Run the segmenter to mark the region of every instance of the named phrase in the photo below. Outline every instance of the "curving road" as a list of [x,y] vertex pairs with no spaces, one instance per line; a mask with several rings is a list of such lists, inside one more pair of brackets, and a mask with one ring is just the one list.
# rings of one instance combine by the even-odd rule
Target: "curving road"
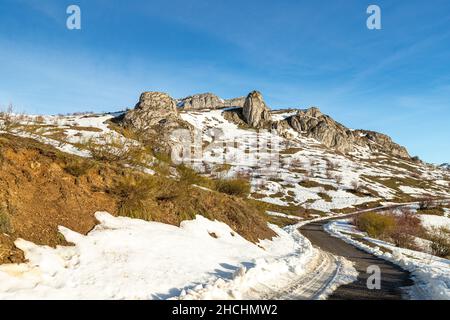
[[[385,260],[378,258],[328,234],[323,227],[331,220],[323,220],[325,221],[313,222],[305,225],[300,228],[300,232],[311,241],[313,245],[321,249],[334,255],[342,256],[354,263],[354,267],[359,273],[357,281],[347,285],[340,286],[328,299],[341,300],[398,300],[406,297],[402,288],[413,285],[409,272],[408,272]],[[366,285],[366,281],[370,275],[366,271],[369,265],[378,265],[381,271],[381,290],[369,290]]]

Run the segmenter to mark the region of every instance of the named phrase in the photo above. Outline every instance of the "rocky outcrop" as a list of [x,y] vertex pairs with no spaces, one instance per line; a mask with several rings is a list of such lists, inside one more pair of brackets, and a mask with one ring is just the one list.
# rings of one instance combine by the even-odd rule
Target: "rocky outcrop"
[[133,110],[128,111],[120,122],[123,126],[139,134],[139,138],[144,141],[152,143],[158,151],[167,151],[170,147],[170,141],[169,136],[172,130],[176,128],[190,128],[191,126],[180,118],[176,105],[175,100],[171,98],[168,94],[160,92],[145,92],[141,94],[139,101]]
[[333,148],[343,153],[347,153],[353,150],[355,140],[352,131],[335,121],[327,115],[322,114],[318,108],[313,107],[309,109],[299,111],[296,115],[289,118],[289,123],[293,129],[319,141],[329,148]]
[[393,141],[390,137],[384,134],[372,131],[364,130],[355,130],[355,134],[356,133],[359,139],[358,143],[363,145],[367,145],[373,150],[377,150],[386,152],[391,154],[395,156],[406,158],[411,158],[406,148],[395,143]]
[[247,97],[244,104],[242,111],[243,117],[246,123],[250,126],[256,128],[261,128],[270,124],[272,119],[271,117],[270,110],[265,103],[262,96],[260,92],[256,91],[252,91]]
[[234,107],[241,108],[244,106],[246,99],[246,97],[237,97],[239,98],[235,98],[224,100],[224,107],[231,108],[229,107]]
[[210,93],[203,93],[190,96],[179,100],[177,105],[185,110],[195,110],[214,109],[218,109],[232,107],[243,107],[246,98],[243,97],[224,100],[220,98],[214,94]]
[[211,93],[205,93],[203,94],[199,94],[191,96],[185,98],[180,100],[179,106],[183,107],[184,110],[194,110],[209,109],[213,109],[222,108],[224,101],[217,96]]
[[367,147],[374,151],[386,152],[398,157],[411,158],[405,148],[393,142],[391,138],[386,135],[372,131],[358,130],[350,130],[327,115],[323,115],[318,108],[313,107],[309,109],[300,111],[295,115],[288,118],[288,122],[293,129],[311,138],[314,138],[328,147],[343,153],[348,153],[354,151],[358,146]]
[[444,163],[440,165],[439,168],[440,168],[444,170],[450,170],[450,163]]

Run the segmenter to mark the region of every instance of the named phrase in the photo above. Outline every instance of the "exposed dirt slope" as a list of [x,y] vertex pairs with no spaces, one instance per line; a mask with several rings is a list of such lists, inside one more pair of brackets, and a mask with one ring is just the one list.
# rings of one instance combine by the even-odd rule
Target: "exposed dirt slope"
[[252,206],[247,200],[197,188],[163,176],[149,176],[117,165],[81,158],[63,153],[33,140],[0,134],[0,263],[23,261],[22,253],[13,247],[13,240],[20,237],[40,244],[52,245],[66,244],[57,229],[60,224],[84,235],[97,224],[93,214],[98,211],[107,211],[114,215],[124,215],[136,217],[136,210],[145,208],[137,217],[177,225],[183,220],[190,219],[200,214],[226,223],[243,236],[252,241],[271,237],[275,235],[267,226],[263,211]]

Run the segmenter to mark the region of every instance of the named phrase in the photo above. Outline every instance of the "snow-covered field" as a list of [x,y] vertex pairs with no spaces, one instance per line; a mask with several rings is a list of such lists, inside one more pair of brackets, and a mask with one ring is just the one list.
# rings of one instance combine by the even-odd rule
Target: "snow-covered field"
[[[213,299],[260,298],[268,294],[275,294],[314,269],[320,252],[312,247],[309,241],[298,233],[296,225],[283,230],[275,226],[270,226],[279,235],[270,241],[266,239],[254,245],[237,234],[225,224],[198,216],[195,220],[182,222],[179,227],[159,223],[114,216],[100,212],[95,215],[100,222],[86,237],[60,226],[60,232],[75,246],[51,248],[37,245],[18,238],[16,245],[25,252],[28,263],[0,266],[0,299]],[[323,298],[340,284],[353,281],[356,276],[352,265],[346,260],[329,258],[328,264],[322,267],[330,277],[315,293],[314,297],[306,295],[301,289],[313,285],[311,281],[297,287],[297,298]]]

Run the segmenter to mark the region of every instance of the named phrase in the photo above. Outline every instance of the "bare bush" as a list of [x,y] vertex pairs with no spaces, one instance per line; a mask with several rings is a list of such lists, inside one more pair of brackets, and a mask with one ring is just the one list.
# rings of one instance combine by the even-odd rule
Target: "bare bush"
[[396,246],[411,249],[417,249],[414,241],[415,237],[422,237],[427,233],[421,224],[421,220],[410,211],[408,210],[404,210],[399,214],[389,212],[383,213],[369,212],[361,214],[355,217],[353,221],[356,226],[361,230],[367,232],[369,236],[386,240],[393,242]]
[[434,199],[430,197],[423,199],[419,202],[419,210],[426,210],[435,208],[436,205]]
[[430,247],[433,255],[435,255],[444,258],[450,258],[450,230],[445,228],[441,228],[436,230],[435,229],[430,239],[431,243]]
[[335,174],[334,177],[334,178],[337,183],[338,184],[342,184],[343,180],[343,176],[339,174]]
[[411,249],[416,249],[414,238],[417,237],[422,237],[426,232],[421,223],[421,220],[413,213],[409,210],[403,209],[400,214],[395,215],[395,220],[396,222],[394,230],[391,232],[390,237],[393,241],[396,246]]
[[353,191],[357,193],[360,192],[362,187],[359,181],[357,180],[353,180],[351,183],[351,187]]
[[17,117],[14,114],[14,109],[12,104],[10,104],[5,110],[1,111],[0,112],[0,130],[3,131],[9,132],[13,129],[19,125],[19,121]]

